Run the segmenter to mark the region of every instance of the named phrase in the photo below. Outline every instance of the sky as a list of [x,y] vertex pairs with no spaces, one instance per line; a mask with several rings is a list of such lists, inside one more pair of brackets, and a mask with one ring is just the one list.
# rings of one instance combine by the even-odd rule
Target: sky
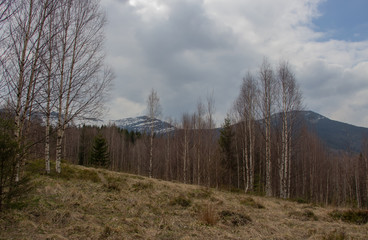
[[183,113],[193,113],[199,101],[205,101],[207,97],[213,95],[215,104],[215,120],[220,125],[238,95],[243,78],[249,70],[256,75],[264,57],[267,57],[271,64],[276,66],[280,60],[287,60],[294,72],[302,93],[305,109],[314,111],[332,119],[360,126],[368,127],[368,16],[365,12],[368,8],[368,1],[364,0],[201,0],[102,0],[101,4],[106,11],[108,22],[106,26],[106,61],[113,69],[115,76],[107,104],[110,112],[105,117],[112,120],[143,115],[146,113],[146,101],[151,89],[155,89],[159,96],[162,109],[161,119],[171,118],[179,120]]

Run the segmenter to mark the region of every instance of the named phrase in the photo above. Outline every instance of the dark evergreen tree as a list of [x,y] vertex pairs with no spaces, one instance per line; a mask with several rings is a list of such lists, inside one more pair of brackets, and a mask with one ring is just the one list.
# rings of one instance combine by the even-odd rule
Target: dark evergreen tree
[[14,127],[14,123],[8,119],[3,119],[0,115],[0,212],[11,205],[12,203],[21,201],[23,197],[26,197],[31,187],[29,177],[24,174],[17,183],[15,180],[16,168],[17,163],[22,156],[22,152],[19,148],[19,146],[15,138],[13,133]]
[[222,173],[224,182],[228,182],[229,185],[233,184],[232,183],[232,179],[235,174],[233,174],[235,171],[236,167],[236,163],[234,155],[233,143],[233,139],[234,133],[233,133],[229,117],[226,117],[220,131],[219,145],[221,154],[221,165],[223,170]]
[[87,151],[86,146],[86,127],[84,124],[81,130],[80,137],[79,143],[80,142],[79,146],[78,159],[78,163],[79,165],[83,165],[86,164],[86,155]]
[[96,166],[107,167],[108,167],[110,163],[109,158],[108,145],[106,139],[100,134],[99,134],[95,137],[91,155],[91,164]]

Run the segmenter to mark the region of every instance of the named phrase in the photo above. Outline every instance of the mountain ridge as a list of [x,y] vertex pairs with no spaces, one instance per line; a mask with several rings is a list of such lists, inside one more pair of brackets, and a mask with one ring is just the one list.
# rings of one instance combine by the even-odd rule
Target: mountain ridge
[[314,132],[329,148],[336,150],[342,150],[348,152],[353,152],[357,153],[362,151],[362,145],[363,141],[368,135],[368,128],[357,126],[351,124],[338,121],[330,119],[312,111],[301,111],[304,115],[305,121],[309,130]]
[[[362,151],[362,144],[364,139],[368,137],[368,128],[333,120],[320,114],[310,110],[295,112],[301,116],[301,123],[304,122],[308,129],[316,134],[325,145],[330,149],[334,151],[341,151],[353,153],[358,153]],[[146,116],[140,116],[136,117],[132,117],[115,120],[103,120],[96,118],[80,118],[74,119],[71,123],[71,125],[82,127],[84,125],[95,126],[99,127],[103,126],[114,125],[118,128],[136,132],[146,133],[150,133],[150,119]],[[154,121],[154,132],[157,134],[164,134],[171,131],[174,131],[176,128],[168,122],[155,118]],[[51,125],[56,126],[57,122],[57,113],[51,113]],[[45,119],[41,113],[34,113],[34,117],[39,118],[44,125]],[[280,113],[272,114],[276,122],[279,121]],[[213,130],[219,133],[219,128]]]

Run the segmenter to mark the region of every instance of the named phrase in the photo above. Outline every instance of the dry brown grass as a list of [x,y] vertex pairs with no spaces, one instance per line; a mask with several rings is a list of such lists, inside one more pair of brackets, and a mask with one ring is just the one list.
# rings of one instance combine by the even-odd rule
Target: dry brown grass
[[200,211],[199,218],[200,221],[207,225],[215,225],[218,221],[218,214],[213,204],[209,203],[205,204]]
[[0,239],[168,239],[313,239],[367,239],[368,233],[368,224],[361,225],[351,224],[332,218],[329,214],[336,208],[327,208],[277,199],[246,195],[241,193],[232,193],[190,185],[181,184],[151,179],[133,175],[77,166],[69,166],[70,176],[53,176],[37,175],[33,180],[36,186],[25,207],[7,211],[0,216]]

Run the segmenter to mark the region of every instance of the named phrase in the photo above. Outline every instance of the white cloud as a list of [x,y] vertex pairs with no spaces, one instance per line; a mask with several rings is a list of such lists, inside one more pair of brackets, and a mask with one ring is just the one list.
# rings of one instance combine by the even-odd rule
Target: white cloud
[[133,117],[143,115],[146,108],[146,106],[142,104],[128,100],[128,99],[121,97],[117,97],[112,100],[110,104],[110,110],[109,114],[105,117],[105,120],[117,120],[123,118]]

